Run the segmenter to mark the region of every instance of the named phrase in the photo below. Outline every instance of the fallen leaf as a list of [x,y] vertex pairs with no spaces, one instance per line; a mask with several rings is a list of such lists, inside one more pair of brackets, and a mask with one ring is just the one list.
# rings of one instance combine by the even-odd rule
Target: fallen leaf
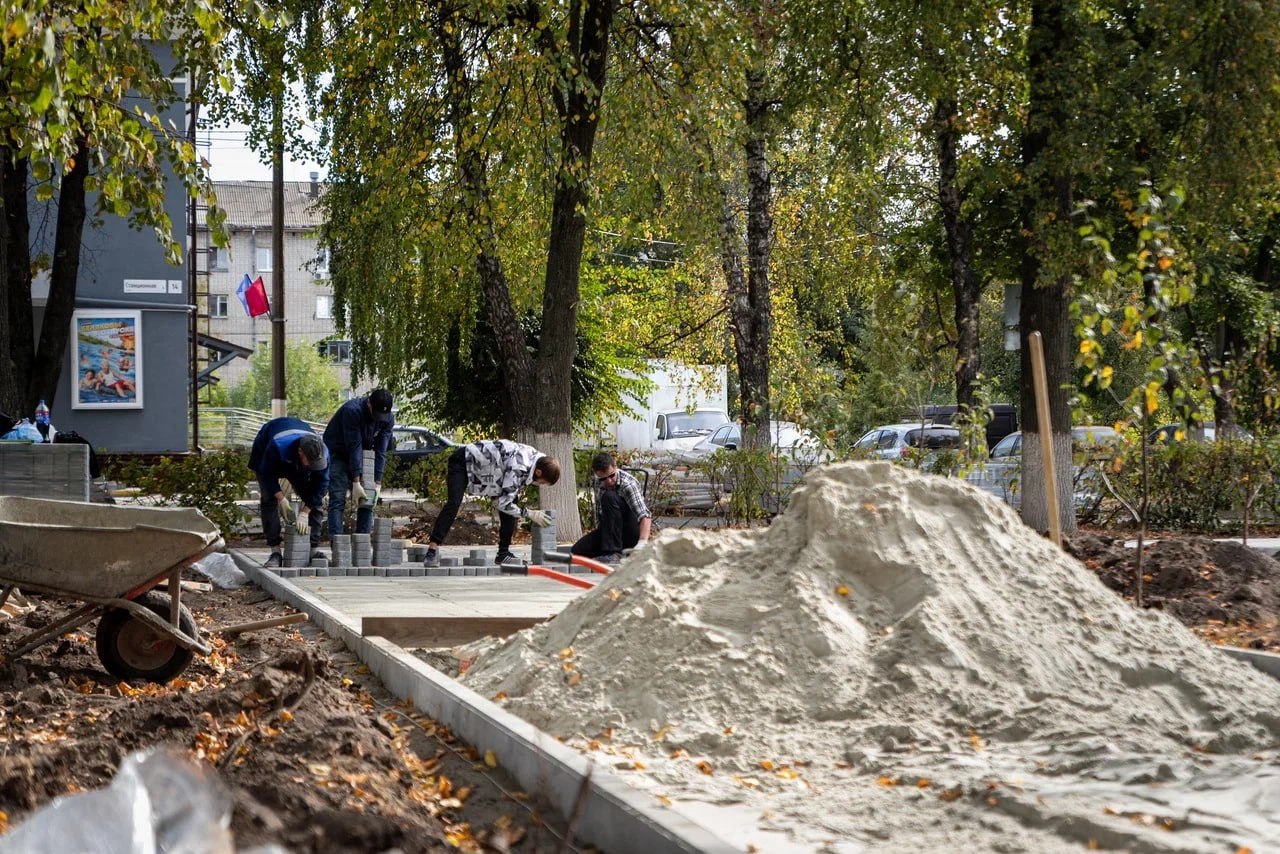
[[673,802],[670,798],[664,795],[655,795],[658,802],[665,806],[672,806]]
[[775,769],[775,765],[772,761],[768,760],[762,760],[759,764],[762,769],[766,771],[771,771]]
[[651,740],[656,741],[662,741],[671,731],[671,726],[667,725],[658,730],[651,736]]
[[697,765],[698,769],[703,773],[707,775],[713,775],[713,767],[705,760],[700,760]]
[[963,792],[962,788],[957,786],[943,790],[939,795],[939,798],[945,802],[951,802],[957,800],[962,796]]
[[877,778],[876,784],[882,786],[887,787],[891,787],[899,785],[899,781],[897,778],[889,776],[881,776]]
[[582,679],[581,672],[575,671],[568,677],[567,684],[571,687],[578,685]]
[[842,584],[837,587],[835,592],[842,597],[846,597],[849,595],[850,591],[849,587]]
[[733,734],[734,728],[733,726],[727,726],[722,730],[722,734],[729,735]]
[[620,599],[622,594],[617,589],[610,589],[607,594],[612,601],[616,601]]
[[919,778],[916,784],[917,788],[923,789],[931,787],[931,782],[926,778]]
[[493,696],[493,701],[499,702],[508,698],[508,694],[504,691],[500,691]]
[[491,768],[496,768],[498,765],[498,761],[496,756],[492,750],[486,750],[484,754],[484,764]]
[[574,655],[574,651],[572,647],[568,647],[563,649],[559,651],[559,657],[564,658],[568,658]]

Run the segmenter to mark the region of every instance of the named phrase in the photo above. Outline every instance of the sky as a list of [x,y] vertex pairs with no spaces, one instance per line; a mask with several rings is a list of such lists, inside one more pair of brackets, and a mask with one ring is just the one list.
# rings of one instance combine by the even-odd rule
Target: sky
[[[201,146],[201,153],[210,163],[211,176],[214,181],[250,180],[270,180],[272,176],[269,161],[264,162],[246,145],[247,129],[241,125],[223,125],[201,132],[202,141],[208,143]],[[322,181],[326,174],[325,168],[316,162],[291,160],[286,154],[284,177],[285,181],[308,181],[312,171],[319,172]]]

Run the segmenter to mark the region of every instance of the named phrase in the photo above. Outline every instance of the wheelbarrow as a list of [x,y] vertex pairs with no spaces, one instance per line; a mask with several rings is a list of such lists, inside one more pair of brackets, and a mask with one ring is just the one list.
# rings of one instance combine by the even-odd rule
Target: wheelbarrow
[[[181,570],[224,545],[217,527],[195,509],[122,506],[8,496],[0,497],[0,608],[17,587],[84,604],[49,625],[22,637],[6,655],[15,658],[98,617],[96,652],[104,668],[119,679],[165,683],[182,672],[197,653],[210,654],[190,612],[180,601]],[[167,582],[167,596],[152,589]]]

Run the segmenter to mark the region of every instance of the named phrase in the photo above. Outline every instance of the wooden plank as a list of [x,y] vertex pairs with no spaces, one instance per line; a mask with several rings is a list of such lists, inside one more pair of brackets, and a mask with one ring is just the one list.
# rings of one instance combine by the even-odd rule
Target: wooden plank
[[391,616],[387,617],[365,616],[362,620],[362,637],[380,636],[402,647],[411,648],[450,647],[468,643],[489,636],[504,637],[543,622],[546,618],[526,617],[485,617]]

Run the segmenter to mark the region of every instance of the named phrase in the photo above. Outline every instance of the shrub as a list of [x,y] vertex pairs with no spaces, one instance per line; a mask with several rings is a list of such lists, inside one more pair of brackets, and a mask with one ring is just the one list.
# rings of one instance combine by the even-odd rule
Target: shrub
[[244,497],[251,473],[247,466],[247,454],[244,450],[227,449],[180,457],[166,457],[154,464],[135,459],[116,464],[108,473],[108,477],[121,483],[137,488],[154,503],[163,506],[193,507],[199,510],[227,536],[243,533],[251,514],[236,503]]

